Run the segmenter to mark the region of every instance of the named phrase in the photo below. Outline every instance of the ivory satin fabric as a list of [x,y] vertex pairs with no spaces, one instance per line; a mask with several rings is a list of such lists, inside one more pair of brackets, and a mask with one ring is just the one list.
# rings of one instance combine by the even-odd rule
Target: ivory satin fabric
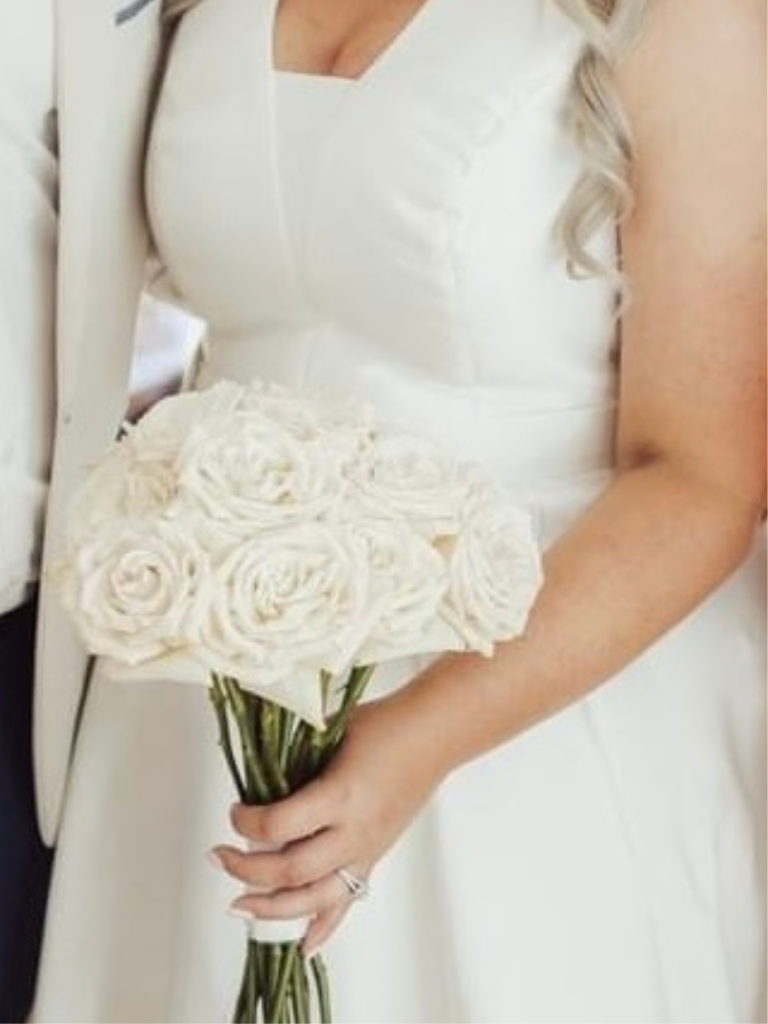
[[[559,120],[581,37],[552,3],[530,0],[431,0],[360,80],[342,83],[275,73],[270,52],[275,0],[214,0],[187,15],[176,38],[153,133],[146,178],[155,239],[176,288],[210,327],[208,356],[197,381],[261,378],[358,394],[390,419],[483,464],[531,508],[544,544],[564,532],[611,477],[616,389],[613,296],[607,283],[570,281],[552,241],[552,222],[580,166]],[[450,777],[373,876],[371,898],[355,907],[329,948],[337,1022],[718,1022],[761,1020],[763,647],[758,553],[700,609],[596,694]],[[64,815],[36,1017],[37,1021],[227,1021],[242,968],[243,925],[223,912],[237,889],[203,860],[205,850],[230,836],[226,817],[232,798],[204,691],[170,683],[116,684],[96,675],[86,702]],[[402,663],[383,675],[379,687],[395,686],[416,667]],[[613,244],[607,232],[597,245],[609,260]]]

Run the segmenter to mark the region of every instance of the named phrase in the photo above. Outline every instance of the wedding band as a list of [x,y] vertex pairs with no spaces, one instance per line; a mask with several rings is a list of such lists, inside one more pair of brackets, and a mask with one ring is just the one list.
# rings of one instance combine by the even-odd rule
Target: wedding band
[[369,894],[370,890],[369,883],[348,870],[343,868],[339,868],[334,872],[344,884],[353,900],[365,898]]

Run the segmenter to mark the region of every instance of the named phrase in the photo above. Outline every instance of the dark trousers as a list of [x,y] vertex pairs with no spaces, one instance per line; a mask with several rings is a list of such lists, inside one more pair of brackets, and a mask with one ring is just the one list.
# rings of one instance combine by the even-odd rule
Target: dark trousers
[[31,603],[0,617],[0,1023],[13,1024],[26,1020],[33,995],[52,854],[40,840],[35,818],[31,752],[31,716],[35,619],[35,604]]

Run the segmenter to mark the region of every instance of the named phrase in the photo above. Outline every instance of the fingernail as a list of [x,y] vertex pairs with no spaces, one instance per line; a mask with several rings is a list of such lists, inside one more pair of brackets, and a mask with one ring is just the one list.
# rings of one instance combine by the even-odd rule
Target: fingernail
[[305,961],[310,961],[320,953],[322,946],[320,945],[312,945],[306,949],[302,949],[302,954]]
[[206,860],[215,868],[221,871],[225,871],[226,870],[223,858],[216,849],[211,849],[206,854]]
[[249,890],[246,890],[246,894],[238,897],[232,901],[229,908],[252,916],[252,910],[246,901],[251,894]]
[[227,911],[229,916],[242,920],[251,921],[254,915],[243,909],[235,906],[230,906]]

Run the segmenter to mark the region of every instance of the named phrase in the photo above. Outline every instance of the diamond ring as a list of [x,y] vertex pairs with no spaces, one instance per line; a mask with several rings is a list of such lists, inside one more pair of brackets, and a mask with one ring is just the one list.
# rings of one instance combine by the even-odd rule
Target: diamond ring
[[344,868],[335,869],[335,873],[344,884],[353,900],[365,898],[369,894],[370,890],[369,884],[366,880],[359,877],[350,871]]

